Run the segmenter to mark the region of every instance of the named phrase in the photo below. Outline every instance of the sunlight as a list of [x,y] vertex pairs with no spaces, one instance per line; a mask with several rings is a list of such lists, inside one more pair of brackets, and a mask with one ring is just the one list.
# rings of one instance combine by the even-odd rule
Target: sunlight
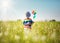
[[8,15],[11,10],[10,10],[12,7],[12,0],[1,0],[1,9],[0,7],[1,11],[1,16],[2,20],[7,20],[8,19]]
[[10,0],[3,0],[2,3],[2,7],[5,8],[9,8],[10,6]]

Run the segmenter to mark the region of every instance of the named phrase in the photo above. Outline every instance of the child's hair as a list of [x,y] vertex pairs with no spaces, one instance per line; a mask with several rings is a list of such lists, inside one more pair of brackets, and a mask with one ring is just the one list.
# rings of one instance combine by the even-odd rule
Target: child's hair
[[30,12],[27,12],[26,15],[27,19],[28,18],[31,16]]

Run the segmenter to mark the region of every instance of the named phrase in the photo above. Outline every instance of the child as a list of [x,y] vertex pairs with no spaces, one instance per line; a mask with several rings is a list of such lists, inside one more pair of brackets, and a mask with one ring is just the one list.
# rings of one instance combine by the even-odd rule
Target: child
[[24,19],[23,23],[24,25],[24,29],[31,29],[31,26],[33,22],[31,18],[29,18],[31,15],[29,11],[28,13],[27,11],[26,16],[28,18]]

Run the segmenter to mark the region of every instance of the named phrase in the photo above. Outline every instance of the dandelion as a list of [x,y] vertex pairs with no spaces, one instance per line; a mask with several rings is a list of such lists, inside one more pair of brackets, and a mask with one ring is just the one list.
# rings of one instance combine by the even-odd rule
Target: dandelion
[[20,39],[20,36],[16,35],[15,34],[15,39],[18,40]]
[[51,38],[55,38],[56,34],[54,31],[51,35]]
[[2,27],[1,28],[2,30]]
[[4,32],[5,35],[7,36],[8,35],[8,31]]
[[16,30],[17,28],[15,25],[13,29]]
[[32,39],[35,41],[36,41],[40,40],[40,36],[36,35],[35,37],[34,35]]
[[46,36],[42,36],[41,39],[42,41],[46,40]]
[[2,31],[0,34],[0,38],[2,35]]

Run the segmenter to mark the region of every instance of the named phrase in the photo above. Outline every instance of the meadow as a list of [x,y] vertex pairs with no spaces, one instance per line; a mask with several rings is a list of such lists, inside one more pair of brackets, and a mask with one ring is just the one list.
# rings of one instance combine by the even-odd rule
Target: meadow
[[27,29],[26,33],[27,34],[25,34],[22,21],[20,20],[16,21],[0,21],[0,43],[60,43],[60,22],[56,21],[57,22],[49,22],[45,21],[47,22],[42,22],[38,21],[34,23],[33,23],[31,31],[28,31]]

